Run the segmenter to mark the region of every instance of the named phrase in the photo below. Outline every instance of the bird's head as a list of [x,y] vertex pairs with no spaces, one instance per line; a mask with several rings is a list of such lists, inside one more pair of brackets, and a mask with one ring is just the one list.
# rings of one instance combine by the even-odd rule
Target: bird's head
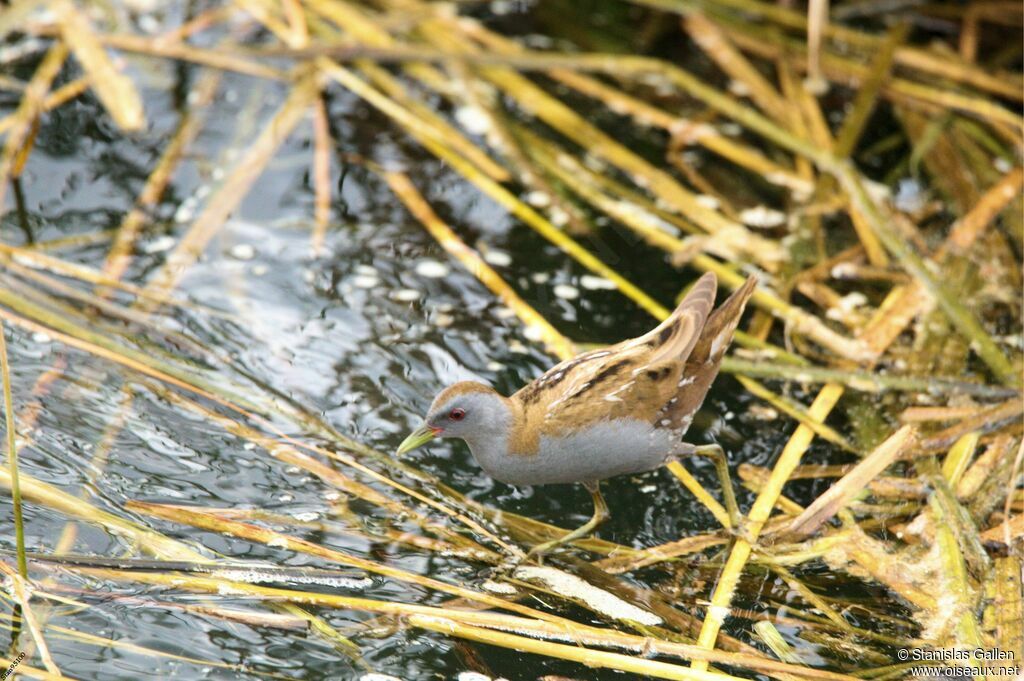
[[396,452],[399,456],[419,447],[436,438],[443,437],[461,438],[471,443],[482,438],[496,437],[506,433],[510,425],[511,412],[507,399],[485,384],[469,381],[463,381],[447,387],[438,394],[431,405],[423,424],[403,441]]

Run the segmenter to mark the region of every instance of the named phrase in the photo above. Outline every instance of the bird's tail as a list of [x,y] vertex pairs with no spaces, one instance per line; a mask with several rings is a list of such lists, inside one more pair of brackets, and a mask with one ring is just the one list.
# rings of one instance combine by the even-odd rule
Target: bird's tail
[[636,340],[637,343],[647,344],[653,348],[650,359],[651,363],[668,359],[687,359],[697,341],[715,302],[717,283],[715,275],[707,272],[693,286],[671,315],[656,328]]
[[709,315],[689,358],[689,362],[710,362],[716,364],[721,360],[732,341],[737,327],[747,303],[755,291],[758,279],[754,276],[750,277],[728,297],[726,301]]

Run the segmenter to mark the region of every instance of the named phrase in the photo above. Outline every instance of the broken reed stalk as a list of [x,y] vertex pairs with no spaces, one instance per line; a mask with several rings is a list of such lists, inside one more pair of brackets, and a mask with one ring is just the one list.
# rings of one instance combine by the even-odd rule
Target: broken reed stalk
[[0,210],[4,208],[6,190],[10,180],[20,175],[19,168],[31,152],[34,130],[44,105],[45,98],[53,81],[57,76],[65,61],[69,52],[63,43],[58,42],[50,48],[23,92],[17,110],[10,116],[12,129],[7,133],[0,159]]
[[323,250],[331,214],[330,150],[333,144],[330,133],[327,107],[322,93],[313,104],[314,141],[313,162],[313,178],[315,195],[314,204],[314,229],[312,237],[312,248],[315,255],[319,255]]
[[103,265],[103,276],[119,281],[127,269],[136,243],[144,227],[150,220],[151,212],[160,201],[180,162],[203,128],[205,110],[213,100],[221,81],[219,73],[209,72],[202,76],[194,88],[190,104],[137,197],[134,205],[120,223]]
[[916,437],[916,432],[912,426],[907,425],[898,430],[870,454],[864,458],[848,473],[814,501],[805,511],[790,524],[788,532],[800,538],[810,535],[833,516],[855,496],[861,492],[872,480],[900,456],[902,452],[911,447]]
[[97,39],[89,21],[74,5],[70,0],[55,0],[51,6],[58,23],[63,40],[70,48],[88,76],[93,90],[115,123],[126,131],[135,131],[143,129],[146,122],[141,98],[132,81],[119,71]]

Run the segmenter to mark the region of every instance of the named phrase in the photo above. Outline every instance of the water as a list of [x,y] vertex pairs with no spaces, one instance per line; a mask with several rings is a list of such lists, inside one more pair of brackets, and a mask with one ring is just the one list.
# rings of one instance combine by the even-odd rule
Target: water
[[[208,352],[200,353],[169,343],[154,331],[86,310],[88,321],[106,333],[202,362],[210,374],[259,403],[273,398],[268,386],[356,441],[389,453],[417,423],[435,391],[453,381],[475,377],[510,393],[553,363],[484,287],[445,254],[378,179],[359,166],[333,162],[332,180],[338,183],[324,254],[312,256],[311,126],[306,121],[287,139],[233,216],[182,279],[176,295],[201,306],[163,309],[153,323],[176,331]],[[411,571],[480,587],[487,570],[421,549],[373,544],[344,531],[348,521],[331,515],[338,492],[305,471],[276,460],[210,421],[171,403],[138,375],[39,335],[17,329],[8,330],[18,414],[38,400],[38,421],[19,434],[32,442],[21,450],[22,472],[76,494],[85,485],[90,503],[194,546],[241,560],[262,560],[285,566],[335,567],[310,556],[126,512],[127,500],[262,511],[328,523],[321,529],[274,525],[280,531]],[[82,590],[83,611],[58,605],[49,623],[179,655],[245,667],[241,671],[88,644],[53,633],[47,640],[61,670],[82,679],[223,679],[275,674],[302,679],[354,679],[365,671],[316,635],[228,621],[176,607],[212,602],[223,607],[250,608],[244,597],[207,597],[63,574],[58,581]],[[45,117],[21,187],[23,205],[3,218],[3,240],[13,244],[39,243],[116,228],[129,209],[177,122],[197,68],[130,58],[130,74],[143,87],[150,128],[128,137],[113,129],[93,96],[82,97]],[[498,271],[562,332],[580,342],[609,342],[640,334],[655,322],[616,292],[580,285],[584,271],[434,160],[347,93],[332,88],[328,103],[337,150],[404,167],[436,210],[472,245],[482,244],[511,256]],[[227,74],[201,134],[153,213],[124,280],[142,285],[154,274],[237,158],[285,98],[284,86]],[[370,636],[358,626],[368,615],[320,608],[316,613],[354,639],[370,669],[406,679],[451,678],[472,668],[516,681],[548,674],[580,677],[579,666],[408,629],[382,628]],[[604,486],[613,516],[599,536],[638,548],[714,529],[715,519],[664,471],[612,480]],[[478,502],[571,528],[589,517],[589,497],[581,487],[516,489],[491,480],[476,467],[462,443],[439,442],[414,455],[413,463]],[[714,387],[691,440],[717,433],[733,461],[769,466],[793,425],[752,419],[738,383],[724,375]],[[587,245],[667,306],[693,274],[672,269],[661,254],[606,231]],[[376,576],[338,594],[439,605],[448,598]],[[27,543],[32,550],[50,553],[68,518],[31,501],[26,507]],[[81,523],[74,553],[113,556],[136,553],[123,539]],[[111,242],[108,236],[54,252],[66,260],[100,267]],[[655,573],[645,585],[671,593],[696,575],[685,569]],[[273,424],[290,435],[312,442],[324,441],[303,423],[277,415]],[[707,594],[714,572],[704,570],[702,592],[675,596],[682,611]],[[356,501],[350,509],[369,523],[384,523],[387,514]],[[689,465],[710,490],[718,485],[709,463]],[[763,574],[766,593],[785,598],[785,585]],[[40,376],[57,366],[61,376],[42,389],[36,387]],[[623,678],[619,674],[586,669],[586,678]],[[570,284],[580,295],[570,301],[554,292]],[[15,73],[28,78],[36,60],[24,60]],[[109,448],[109,460],[96,465],[95,454]],[[9,523],[12,508],[5,500],[0,516]],[[832,450],[818,444],[809,459]],[[741,490],[740,505],[748,506],[752,496]],[[807,483],[805,501],[820,492]],[[438,278],[436,260],[451,270]],[[107,443],[104,433],[123,420]],[[125,385],[134,397],[126,409]],[[380,472],[383,463],[362,459]]]

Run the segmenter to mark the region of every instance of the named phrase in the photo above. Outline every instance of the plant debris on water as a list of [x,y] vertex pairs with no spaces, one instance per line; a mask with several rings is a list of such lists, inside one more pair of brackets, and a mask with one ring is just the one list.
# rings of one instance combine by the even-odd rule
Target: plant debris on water
[[[437,678],[894,679],[923,674],[1010,676],[1023,669],[1024,416],[1022,338],[1024,16],[1019,3],[770,2],[766,0],[639,0],[542,3],[308,0],[156,3],[17,0],[0,6],[0,309],[5,454],[0,623],[10,632],[0,666],[26,678]],[[580,489],[505,487],[477,470],[461,445],[439,445],[406,461],[389,455],[439,387],[473,375],[512,392],[558,360],[650,329],[704,271],[730,291],[754,273],[760,283],[691,438],[725,447],[744,518],[735,528],[706,461],[608,483],[612,522],[538,564],[515,565],[532,546],[564,534],[589,510]]]

